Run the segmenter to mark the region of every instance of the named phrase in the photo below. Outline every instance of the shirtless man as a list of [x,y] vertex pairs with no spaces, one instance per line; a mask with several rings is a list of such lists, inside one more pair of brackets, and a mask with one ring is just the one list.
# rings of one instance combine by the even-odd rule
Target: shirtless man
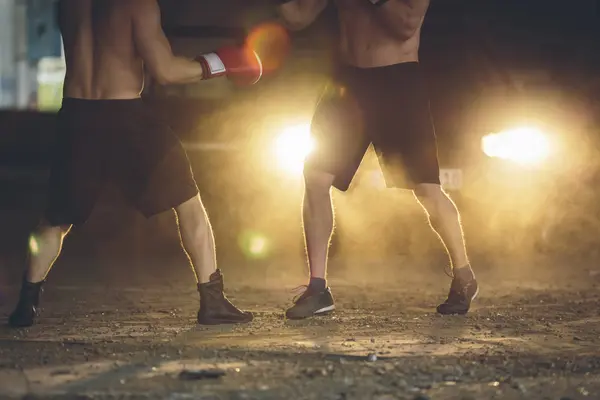
[[[339,63],[331,84],[325,91],[317,107],[312,123],[312,133],[317,144],[315,152],[308,157],[305,166],[305,196],[303,206],[303,218],[310,273],[310,281],[306,290],[286,313],[288,318],[299,319],[330,312],[335,309],[333,297],[325,279],[329,243],[334,224],[330,190],[332,186],[342,191],[347,190],[369,144],[373,143],[379,158],[388,187],[410,189],[427,214],[432,228],[439,235],[449,254],[453,268],[453,279],[447,300],[436,308],[440,314],[465,314],[478,291],[478,287],[466,253],[459,212],[440,186],[436,139],[424,79],[418,61],[421,28],[429,5],[429,0],[334,0],[338,11],[340,23]],[[326,6],[328,0],[278,0],[280,14],[290,29],[302,29],[311,23]]]
[[213,233],[182,145],[168,127],[147,108],[141,99],[145,69],[159,84],[184,84],[224,75],[241,84],[255,83],[262,75],[262,67],[255,53],[242,48],[230,47],[189,60],[174,55],[161,27],[160,11],[156,0],[61,0],[59,4],[59,23],[64,42],[67,70],[64,85],[64,100],[58,116],[58,134],[50,180],[48,204],[43,221],[33,234],[38,243],[37,252],[30,251],[18,303],[8,320],[13,327],[25,327],[33,324],[38,310],[40,293],[49,271],[60,253],[63,241],[73,225],[81,225],[88,219],[105,183],[112,182],[121,190],[128,202],[148,217],[171,209],[175,211],[183,248],[192,264],[200,297],[199,324],[245,323],[252,320],[252,314],[238,310],[223,294],[223,277],[216,265]]

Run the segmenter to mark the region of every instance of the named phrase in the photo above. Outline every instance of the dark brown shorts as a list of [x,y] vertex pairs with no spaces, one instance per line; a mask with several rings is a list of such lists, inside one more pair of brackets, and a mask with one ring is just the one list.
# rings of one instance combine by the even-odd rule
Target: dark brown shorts
[[316,143],[315,151],[307,158],[305,168],[329,173],[335,175],[334,186],[343,191],[347,190],[357,170],[368,147],[372,143],[380,160],[387,186],[412,189],[416,184],[425,183],[439,184],[439,167],[435,131],[431,116],[429,100],[424,80],[418,63],[403,63],[384,67],[370,68],[341,67],[335,75],[333,81],[325,91],[317,107],[312,123],[312,134]]
[[58,128],[56,146],[54,150],[49,186],[48,203],[45,218],[52,225],[80,225],[88,219],[106,183],[115,184],[130,203],[147,217],[160,213],[181,204],[197,195],[198,191],[186,154],[180,142],[167,125],[148,110],[141,99],[129,100],[86,100],[66,98],[58,115]]

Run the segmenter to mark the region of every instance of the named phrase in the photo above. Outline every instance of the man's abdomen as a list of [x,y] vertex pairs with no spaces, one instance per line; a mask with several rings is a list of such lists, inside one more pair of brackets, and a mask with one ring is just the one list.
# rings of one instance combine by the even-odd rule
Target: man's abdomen
[[349,65],[361,68],[365,68],[378,67],[399,64],[405,62],[413,62],[418,61],[419,38],[418,34],[414,37],[406,41],[402,41],[396,38],[390,37],[382,27],[374,21],[370,19],[354,18],[350,18],[342,22],[340,45],[340,52],[342,57],[342,61]]

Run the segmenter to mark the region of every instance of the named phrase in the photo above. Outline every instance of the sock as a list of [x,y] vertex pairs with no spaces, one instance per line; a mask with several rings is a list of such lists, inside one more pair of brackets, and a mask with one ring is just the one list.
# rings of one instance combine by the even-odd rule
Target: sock
[[457,279],[464,282],[468,282],[476,278],[473,271],[470,265],[468,263],[467,265],[459,268],[455,268],[454,270],[454,274]]
[[321,292],[325,290],[326,288],[326,280],[321,278],[311,277],[310,280],[309,285],[309,289],[310,289],[317,292]]

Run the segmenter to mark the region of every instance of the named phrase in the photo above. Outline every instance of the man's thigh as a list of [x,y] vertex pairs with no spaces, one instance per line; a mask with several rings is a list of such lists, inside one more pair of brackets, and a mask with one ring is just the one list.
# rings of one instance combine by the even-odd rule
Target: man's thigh
[[333,186],[342,191],[347,190],[361,162],[370,142],[365,133],[365,123],[360,106],[352,96],[339,87],[331,85],[326,91],[318,104],[312,121],[311,128],[312,137],[315,142],[315,149],[308,157],[305,164],[305,170],[314,170],[327,173],[335,176]]
[[389,93],[390,101],[383,103],[377,112],[377,117],[372,119],[377,127],[374,131],[373,143],[382,167],[388,187],[413,189],[417,184],[440,184],[437,141],[427,92],[423,81],[414,64],[403,70],[399,70],[398,82],[394,82],[394,76],[390,75],[391,87],[397,86],[404,89]]
[[115,154],[115,166],[112,170],[112,177],[129,202],[147,217],[169,210],[189,200],[199,194],[187,155],[180,141],[165,122],[161,118],[157,117],[141,104],[138,108],[131,112],[130,121],[125,132],[116,141],[115,148],[120,149]]
[[107,148],[102,136],[98,134],[97,130],[101,121],[98,122],[96,113],[76,101],[66,100],[59,112],[56,136],[56,140],[52,148],[50,176],[48,184],[47,203],[44,218],[51,226],[83,224],[89,217],[101,193],[106,177],[104,166]]

